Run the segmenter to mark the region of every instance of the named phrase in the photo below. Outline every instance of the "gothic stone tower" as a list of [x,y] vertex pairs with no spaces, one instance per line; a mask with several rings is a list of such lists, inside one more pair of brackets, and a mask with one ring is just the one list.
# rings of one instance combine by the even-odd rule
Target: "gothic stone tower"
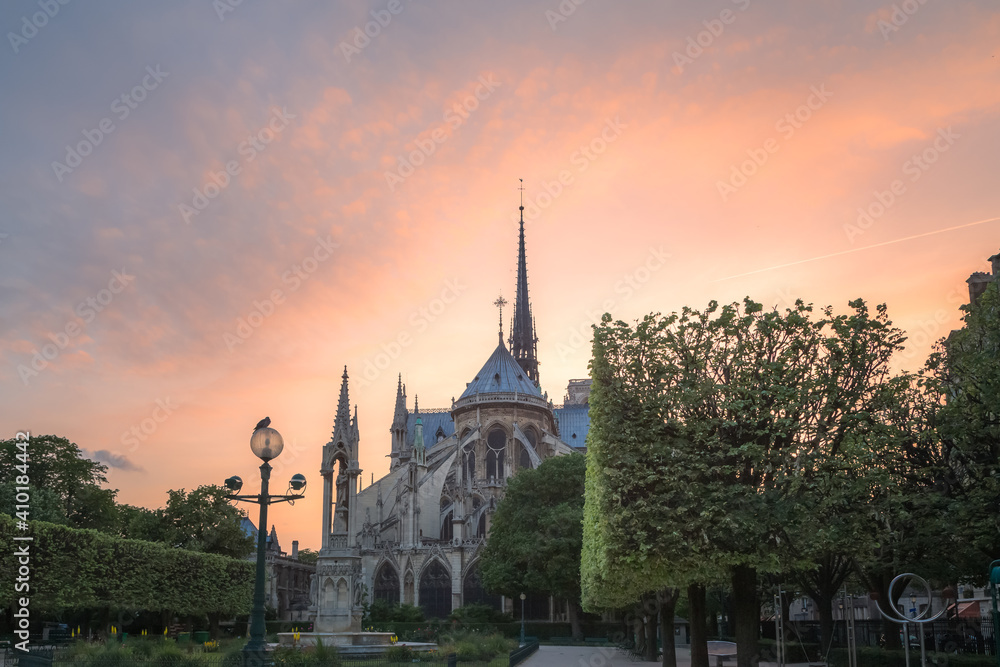
[[356,411],[351,419],[348,391],[348,375],[345,367],[332,440],[323,447],[321,474],[324,480],[322,546],[317,562],[316,579],[315,632],[357,632],[361,630],[362,604],[364,600],[364,572],[357,542],[358,524],[356,513],[358,480],[361,470],[358,463],[359,434]]

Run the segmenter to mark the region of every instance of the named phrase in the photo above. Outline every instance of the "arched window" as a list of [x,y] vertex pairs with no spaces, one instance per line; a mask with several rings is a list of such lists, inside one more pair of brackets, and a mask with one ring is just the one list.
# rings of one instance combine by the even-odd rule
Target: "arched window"
[[520,452],[518,465],[519,469],[529,469],[533,468],[530,455],[526,447],[522,443],[519,447]]
[[445,618],[452,612],[451,596],[451,576],[440,561],[434,560],[425,568],[420,577],[419,594],[419,604],[428,618]]
[[487,439],[486,470],[486,478],[489,480],[503,480],[505,472],[504,469],[504,464],[507,436],[505,431],[502,428],[496,427],[489,432]]
[[377,600],[384,600],[394,604],[398,603],[400,598],[400,588],[398,575],[393,567],[389,563],[384,563],[377,572],[374,581],[374,598]]
[[480,516],[477,529],[477,537],[481,538],[486,536],[486,514],[484,511]]
[[449,511],[443,518],[440,533],[441,540],[449,542],[453,541],[453,526],[452,522],[453,518],[453,513]]
[[476,479],[476,462],[475,451],[470,448],[472,447],[467,447],[466,471],[468,479]]
[[496,609],[500,609],[500,596],[491,595],[486,592],[483,587],[477,563],[468,571],[463,582],[463,605],[480,604],[484,604]]

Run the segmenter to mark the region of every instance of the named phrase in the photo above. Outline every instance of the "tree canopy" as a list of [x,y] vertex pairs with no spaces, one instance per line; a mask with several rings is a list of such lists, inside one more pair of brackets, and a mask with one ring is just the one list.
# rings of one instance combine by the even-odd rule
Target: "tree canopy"
[[[816,318],[811,307],[800,302],[782,312],[746,299],[742,304],[710,305],[703,311],[689,309],[664,317],[650,314],[634,327],[606,316],[595,326],[583,565],[583,600],[586,607],[616,606],[647,591],[694,581],[707,582],[727,574],[732,578],[741,666],[755,655],[759,607],[756,600],[757,571],[815,570],[819,561],[861,537],[868,489],[877,481],[868,477],[870,457],[894,440],[879,416],[892,407],[908,381],[891,375],[889,362],[906,337],[890,323],[883,305],[872,315],[862,300],[851,301],[849,315],[835,315],[829,306]],[[820,525],[817,515],[842,518]]]
[[[105,464],[88,459],[78,445],[63,437],[44,435],[32,437],[22,451],[16,439],[0,441],[0,513],[82,529],[90,529],[127,538],[163,543],[183,549],[243,558],[253,552],[254,540],[243,532],[240,522],[245,513],[225,499],[226,490],[221,486],[203,485],[189,492],[183,489],[169,491],[166,506],[157,510],[116,503],[117,490],[100,487],[107,482]],[[29,487],[30,509],[26,514],[17,515],[14,486],[24,486],[25,478]],[[27,475],[18,470],[19,453],[28,457]]]
[[576,635],[580,634],[578,614],[580,601],[580,561],[586,461],[583,456],[571,454],[551,458],[541,463],[537,469],[526,469],[517,473],[511,480],[493,518],[489,539],[480,561],[480,572],[485,588],[514,599],[523,592],[541,593],[566,600],[570,607],[570,618]]

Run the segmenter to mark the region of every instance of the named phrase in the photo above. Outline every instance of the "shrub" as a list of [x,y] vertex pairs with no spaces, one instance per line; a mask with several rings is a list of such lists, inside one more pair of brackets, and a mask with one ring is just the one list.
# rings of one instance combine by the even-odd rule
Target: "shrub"
[[454,610],[449,617],[452,620],[465,624],[486,624],[509,623],[513,622],[510,614],[506,614],[488,605],[480,604],[471,604]]
[[195,667],[199,664],[197,660],[188,654],[175,643],[170,641],[165,641],[154,647],[155,651],[150,657],[159,665],[167,666],[186,667]]
[[321,639],[317,638],[317,642],[315,648],[311,651],[318,664],[330,667],[336,667],[340,665],[340,661],[339,654],[336,648],[332,646],[325,646]]
[[439,641],[440,653],[444,655],[455,653],[460,661],[489,661],[498,656],[508,653],[518,644],[498,633],[484,634],[472,631],[458,631],[441,637]]
[[[904,650],[889,650],[873,647],[857,647],[858,667],[907,667]],[[943,667],[993,667],[997,664],[994,656],[970,654],[953,654],[928,652],[927,657],[928,664]],[[829,667],[847,667],[849,663],[847,650],[842,648],[831,649],[829,656]],[[911,666],[920,662],[920,652],[919,648],[910,651]]]
[[406,622],[419,623],[425,620],[424,611],[419,607],[408,604],[396,604],[383,600],[374,600],[367,608],[363,621],[364,626],[375,624],[391,622]]
[[[802,643],[795,640],[785,641],[785,661],[794,663],[797,662],[811,662],[820,660],[819,649],[819,645],[814,643]],[[775,662],[777,654],[776,641],[769,639],[762,638],[758,640],[758,645],[762,660]]]
[[387,650],[385,654],[386,659],[391,662],[411,662],[414,656],[413,652],[409,647],[400,645],[394,645]]

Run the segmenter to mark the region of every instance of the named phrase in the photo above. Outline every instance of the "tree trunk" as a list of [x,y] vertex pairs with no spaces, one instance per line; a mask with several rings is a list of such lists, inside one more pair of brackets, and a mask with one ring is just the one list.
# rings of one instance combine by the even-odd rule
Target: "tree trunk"
[[111,624],[110,615],[110,607],[105,606],[100,609],[100,639],[106,639],[110,637],[110,628]]
[[210,635],[212,640],[219,640],[219,633],[220,613],[216,612],[208,613]]
[[[896,600],[889,600],[888,588],[894,575],[886,571],[878,572],[866,571],[858,566],[856,570],[861,579],[867,584],[870,592],[875,594],[879,606],[888,613],[892,613]],[[888,650],[902,650],[902,643],[899,625],[885,618],[880,614],[882,632],[885,639],[884,648]],[[902,586],[897,586],[897,591],[901,592],[905,589],[908,582],[904,581]]]
[[646,646],[644,653],[644,659],[648,662],[655,662],[657,655],[657,639],[656,635],[657,623],[657,617],[655,612],[644,614],[643,621],[645,626]]
[[662,652],[661,667],[677,667],[676,650],[674,628],[674,621],[679,593],[679,589],[667,588],[659,592],[657,596],[660,624],[660,635],[662,646]]
[[[878,603],[882,609],[891,615],[896,607],[896,600],[890,598],[888,589],[893,577],[890,573],[883,573],[878,582]],[[901,650],[903,648],[900,625],[882,617],[882,631],[885,637],[885,648]],[[897,585],[896,591],[900,593],[905,590],[909,582],[904,580],[901,585]]]
[[737,646],[737,667],[755,667],[758,661],[758,638],[760,622],[760,612],[757,596],[757,574],[755,569],[744,565],[734,567],[732,574],[732,582],[734,609],[734,633]]
[[688,589],[690,633],[691,659],[691,667],[709,667],[709,656],[707,650],[706,601],[706,591],[703,584],[689,584]]
[[834,622],[832,606],[832,599],[825,596],[818,596],[812,599],[817,606],[820,622],[820,630],[821,634],[820,651],[821,656],[826,656],[832,645]]
[[574,601],[567,601],[567,611],[571,627],[571,632],[572,636],[575,641],[582,641],[584,638],[579,616],[580,612],[579,606]]
[[644,620],[642,615],[641,606],[639,612],[636,616],[634,623],[635,647],[636,652],[644,651],[647,643],[646,639],[645,626]]

